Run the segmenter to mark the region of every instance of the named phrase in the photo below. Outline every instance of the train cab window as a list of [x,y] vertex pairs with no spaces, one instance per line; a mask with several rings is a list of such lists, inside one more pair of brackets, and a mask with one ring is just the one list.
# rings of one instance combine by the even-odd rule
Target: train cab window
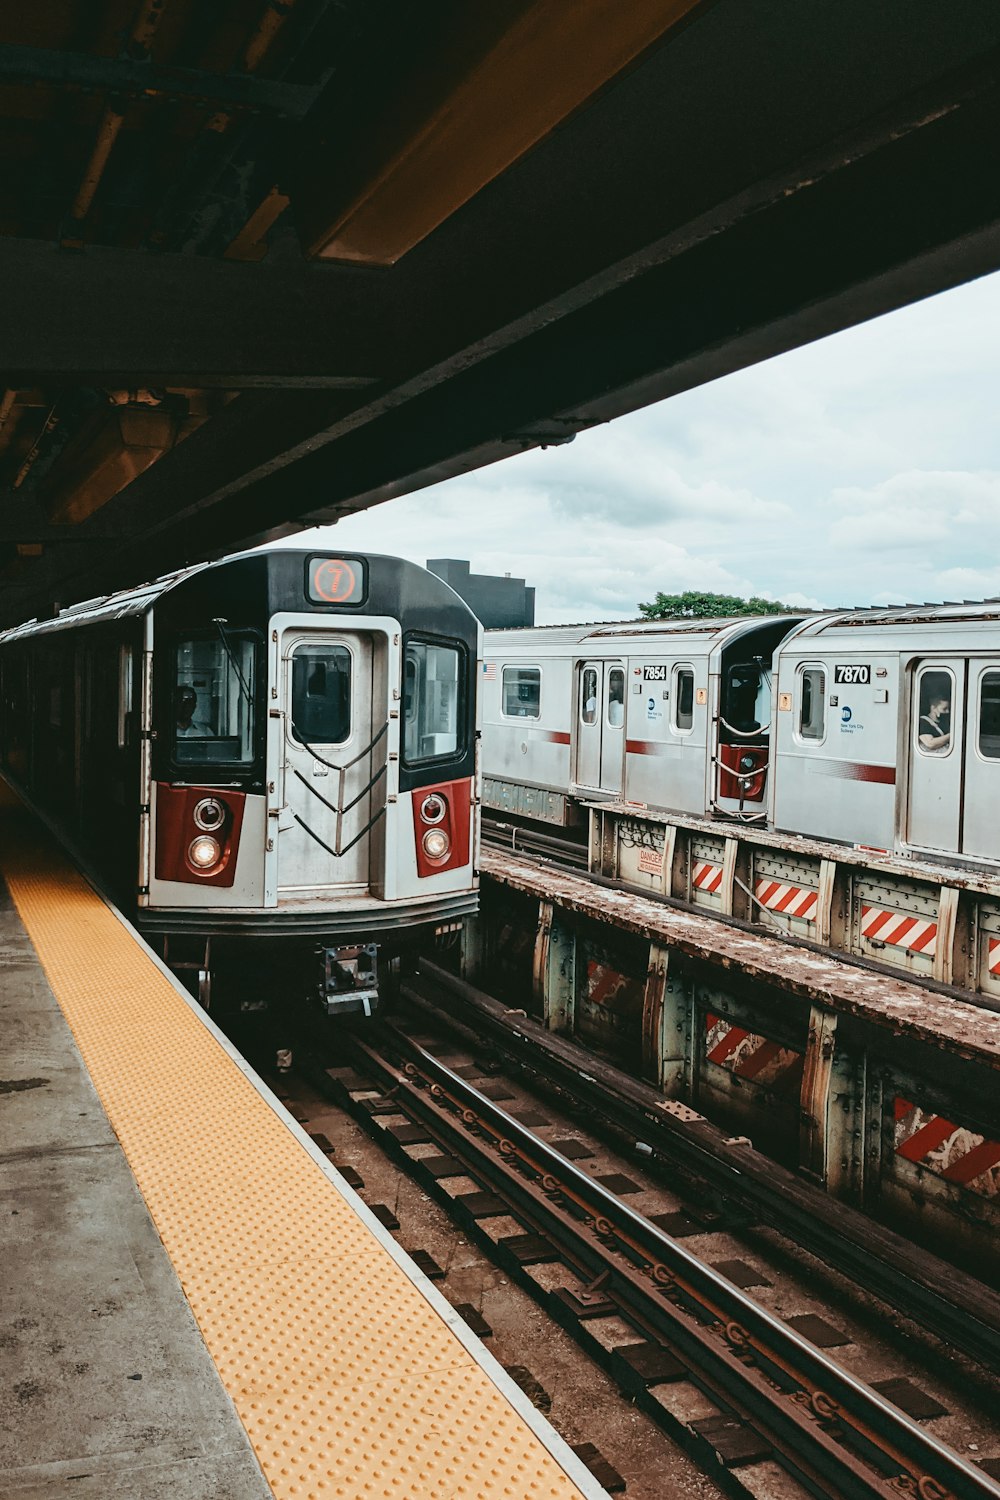
[[800,739],[815,742],[823,741],[825,734],[826,678],[825,669],[818,667],[804,667],[801,672],[800,707],[798,734]]
[[342,744],[349,739],[351,732],[351,655],[346,647],[330,645],[304,644],[295,648],[292,659],[292,703],[291,734],[301,743],[329,746]]
[[608,682],[607,722],[610,727],[620,727],[624,726],[625,704],[625,680],[624,671],[619,668],[613,668],[609,673]]
[[952,674],[949,670],[940,668],[924,668],[918,674],[916,700],[917,721],[915,728],[916,743],[920,752],[926,755],[943,756],[951,751],[951,720],[954,685]]
[[685,733],[693,729],[694,688],[695,678],[693,669],[689,667],[677,667],[674,672],[673,709],[673,727],[676,732]]
[[737,663],[730,667],[726,676],[723,718],[724,727],[739,736],[766,734],[769,730],[771,695],[770,676],[759,662]]
[[404,710],[403,759],[409,766],[455,754],[459,745],[459,715],[461,654],[455,646],[412,640],[407,644],[404,667]]
[[505,717],[530,718],[536,719],[540,717],[540,698],[541,670],[536,667],[504,667],[502,674],[502,712]]
[[597,695],[597,671],[593,668],[586,668],[581,676],[580,699],[580,705],[581,719],[584,724],[590,725],[595,723],[597,719],[598,704]]
[[985,671],[980,681],[979,728],[978,743],[980,755],[987,759],[1000,759],[1000,671]]
[[179,641],[176,649],[173,710],[174,718],[173,760],[179,764],[250,764],[254,758],[256,699],[256,642],[249,635],[228,630],[224,634]]

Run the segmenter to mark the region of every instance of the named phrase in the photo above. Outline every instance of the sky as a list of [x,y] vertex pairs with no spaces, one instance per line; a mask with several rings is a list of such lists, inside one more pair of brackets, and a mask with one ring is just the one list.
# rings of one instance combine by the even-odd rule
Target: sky
[[769,597],[808,607],[971,599],[1000,594],[1000,341],[1000,279],[998,273],[582,433],[569,445],[522,454],[294,539],[338,549],[389,552],[422,563],[434,557],[466,558],[474,571],[522,576],[536,588],[536,621],[541,624],[633,618],[640,600],[691,589]]

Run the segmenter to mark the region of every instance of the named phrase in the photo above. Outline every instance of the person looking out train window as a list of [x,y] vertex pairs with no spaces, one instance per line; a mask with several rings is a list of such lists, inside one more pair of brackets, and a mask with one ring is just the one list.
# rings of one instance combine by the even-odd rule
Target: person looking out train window
[[951,721],[952,680],[949,672],[932,670],[923,672],[920,681],[920,712],[917,728],[918,745],[926,754],[945,754],[951,747]]
[[210,724],[202,718],[196,717],[198,706],[198,695],[194,688],[189,685],[180,685],[177,690],[175,699],[176,713],[176,733],[178,737],[211,737],[214,733]]

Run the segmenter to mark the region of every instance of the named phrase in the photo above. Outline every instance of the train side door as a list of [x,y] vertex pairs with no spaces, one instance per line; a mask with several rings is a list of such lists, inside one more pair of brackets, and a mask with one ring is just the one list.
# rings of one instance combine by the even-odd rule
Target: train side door
[[958,658],[937,658],[920,661],[914,669],[910,709],[909,746],[909,799],[906,840],[912,845],[933,850],[955,852],[961,848],[962,794],[966,680],[967,662]]
[[384,797],[384,779],[372,781],[382,762],[383,741],[374,743],[382,727],[383,713],[375,723],[371,637],[344,632],[322,634],[292,630],[284,632],[281,657],[284,722],[283,806],[278,835],[278,890],[311,892],[318,888],[366,888],[369,880],[369,833],[379,794]]
[[1000,662],[970,662],[968,702],[969,731],[965,749],[965,782],[962,851],[967,854],[996,858],[996,810],[1000,797]]
[[603,792],[620,795],[623,785],[623,775],[625,730],[624,725],[626,703],[624,666],[620,663],[604,663],[603,700],[604,705],[601,747],[601,770],[600,785]]
[[599,662],[583,662],[579,668],[577,686],[578,701],[577,706],[575,770],[575,781],[578,786],[596,790],[601,788],[602,754],[602,731],[604,715],[604,685],[603,664]]

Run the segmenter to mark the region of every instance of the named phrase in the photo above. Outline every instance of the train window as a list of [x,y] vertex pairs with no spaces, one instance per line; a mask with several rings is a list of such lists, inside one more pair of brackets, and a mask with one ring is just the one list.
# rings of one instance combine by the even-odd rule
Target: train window
[[293,737],[301,743],[329,746],[341,744],[349,739],[351,731],[351,654],[345,646],[305,644],[295,648],[292,660],[292,703],[291,732]]
[[825,738],[826,674],[825,669],[818,667],[804,667],[801,672],[801,693],[799,727],[798,731],[800,739],[815,742],[821,741]]
[[609,671],[608,685],[607,723],[611,727],[622,727],[624,723],[625,703],[625,680],[624,671],[619,668],[614,668]]
[[589,725],[595,723],[597,718],[597,671],[593,668],[586,668],[582,674],[580,695],[581,715],[582,722]]
[[1000,760],[1000,671],[989,670],[983,673],[980,683],[979,751],[984,758]]
[[256,644],[250,636],[228,630],[223,634],[180,640],[176,649],[174,688],[174,761],[179,764],[247,764],[253,761],[256,702]]
[[693,669],[689,667],[677,667],[674,672],[673,711],[673,727],[675,731],[683,733],[691,730],[693,726],[694,686],[695,678]]
[[117,745],[122,749],[128,744],[129,726],[129,717],[133,704],[133,652],[131,646],[123,643],[119,646],[118,679]]
[[404,722],[403,753],[405,762],[410,765],[455,754],[459,744],[459,695],[461,656],[457,647],[411,640],[407,645],[404,672]]
[[541,673],[538,667],[504,667],[502,674],[502,712],[505,717],[530,718],[540,718],[540,695]]
[[939,668],[923,668],[918,675],[916,701],[917,722],[915,730],[917,746],[921,753],[938,756],[947,755],[951,747],[951,717],[954,688],[954,681],[950,670]]

